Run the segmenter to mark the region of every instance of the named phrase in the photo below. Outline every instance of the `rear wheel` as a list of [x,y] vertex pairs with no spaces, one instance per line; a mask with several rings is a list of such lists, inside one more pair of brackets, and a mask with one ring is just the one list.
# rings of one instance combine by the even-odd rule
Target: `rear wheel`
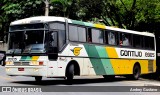
[[73,64],[69,65],[69,67],[67,69],[66,76],[67,80],[71,81],[72,79],[73,81],[74,73],[74,65]]
[[41,82],[42,80],[42,76],[36,76],[35,79],[36,82]]
[[140,76],[141,72],[141,70],[139,65],[135,65],[133,69],[133,73],[132,77],[134,80],[138,80]]

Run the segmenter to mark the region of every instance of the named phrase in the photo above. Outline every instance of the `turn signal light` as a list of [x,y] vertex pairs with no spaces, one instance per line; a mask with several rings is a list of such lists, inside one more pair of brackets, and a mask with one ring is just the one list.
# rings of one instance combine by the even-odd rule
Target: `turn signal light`
[[43,65],[43,61],[37,62],[39,61],[33,61],[29,63],[31,64],[29,65]]

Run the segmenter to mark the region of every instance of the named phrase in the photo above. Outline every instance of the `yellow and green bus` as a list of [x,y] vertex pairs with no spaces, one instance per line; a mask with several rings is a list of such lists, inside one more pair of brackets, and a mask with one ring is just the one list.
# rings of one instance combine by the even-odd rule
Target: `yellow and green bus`
[[65,78],[68,80],[72,80],[76,76],[103,76],[106,78],[122,75],[130,76],[134,79],[138,79],[141,74],[147,74],[156,72],[156,52],[155,35],[151,33],[145,32],[140,32],[129,30],[117,28],[96,24],[74,20],[62,17],[48,16],[40,16],[36,17],[32,17],[19,20],[11,22],[9,30],[8,46],[8,50],[6,54],[6,74],[10,76],[30,76],[35,77],[35,81],[41,81],[42,77],[53,78]]

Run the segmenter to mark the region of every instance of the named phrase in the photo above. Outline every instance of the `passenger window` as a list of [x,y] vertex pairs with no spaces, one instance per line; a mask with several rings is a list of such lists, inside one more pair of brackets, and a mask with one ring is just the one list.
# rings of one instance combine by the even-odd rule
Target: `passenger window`
[[154,45],[154,37],[144,36],[145,48],[148,49],[154,49],[155,48]]
[[137,48],[142,48],[143,46],[143,36],[139,35],[133,35],[133,46]]
[[96,29],[92,29],[92,42],[95,43],[103,43],[103,31]]
[[131,34],[124,33],[120,33],[120,45],[125,46],[131,46]]
[[69,25],[69,39],[72,41],[78,41],[78,34],[77,27],[72,25]]
[[112,31],[108,31],[107,35],[108,33],[108,44],[113,45],[117,45],[117,41],[118,37],[117,33]]
[[72,42],[73,41],[86,42],[86,28],[74,25],[69,25],[69,38]]
[[78,27],[78,40],[81,42],[86,42],[86,28],[80,27]]

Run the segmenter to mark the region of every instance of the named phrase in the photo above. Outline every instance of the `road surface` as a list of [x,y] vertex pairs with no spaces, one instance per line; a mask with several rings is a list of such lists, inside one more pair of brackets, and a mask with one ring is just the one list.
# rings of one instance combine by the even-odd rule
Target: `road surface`
[[[0,86],[3,87],[16,87],[14,86],[22,87],[24,88],[28,86],[35,87],[37,88],[38,87],[46,90],[51,92],[43,92],[17,93],[16,91],[14,92],[0,92],[0,94],[7,95],[18,95],[16,94],[25,95],[31,94],[36,95],[49,95],[55,93],[53,94],[60,95],[76,95],[99,95],[97,94],[104,95],[113,95],[117,94],[122,95],[152,95],[160,95],[160,93],[155,91],[153,92],[149,91],[151,92],[133,91],[133,90],[139,87],[140,86],[144,86],[148,88],[151,86],[160,86],[160,82],[155,80],[152,80],[141,78],[138,80],[129,80],[124,77],[118,76],[113,80],[106,80],[102,77],[100,76],[94,77],[96,76],[87,76],[75,77],[73,81],[72,80],[72,85],[68,83],[65,79],[46,78],[43,78],[41,83],[36,83],[34,79],[34,77],[27,77],[21,76],[11,77],[6,75],[5,71],[5,67],[0,66]],[[107,92],[103,92],[105,88]],[[68,93],[68,89],[70,90]],[[129,85],[129,88],[125,88],[128,87]],[[160,91],[160,89],[157,90]],[[103,87],[104,85],[104,89]],[[130,89],[131,91],[129,91]],[[56,89],[58,90],[55,90]],[[111,92],[112,91],[114,92]]]

